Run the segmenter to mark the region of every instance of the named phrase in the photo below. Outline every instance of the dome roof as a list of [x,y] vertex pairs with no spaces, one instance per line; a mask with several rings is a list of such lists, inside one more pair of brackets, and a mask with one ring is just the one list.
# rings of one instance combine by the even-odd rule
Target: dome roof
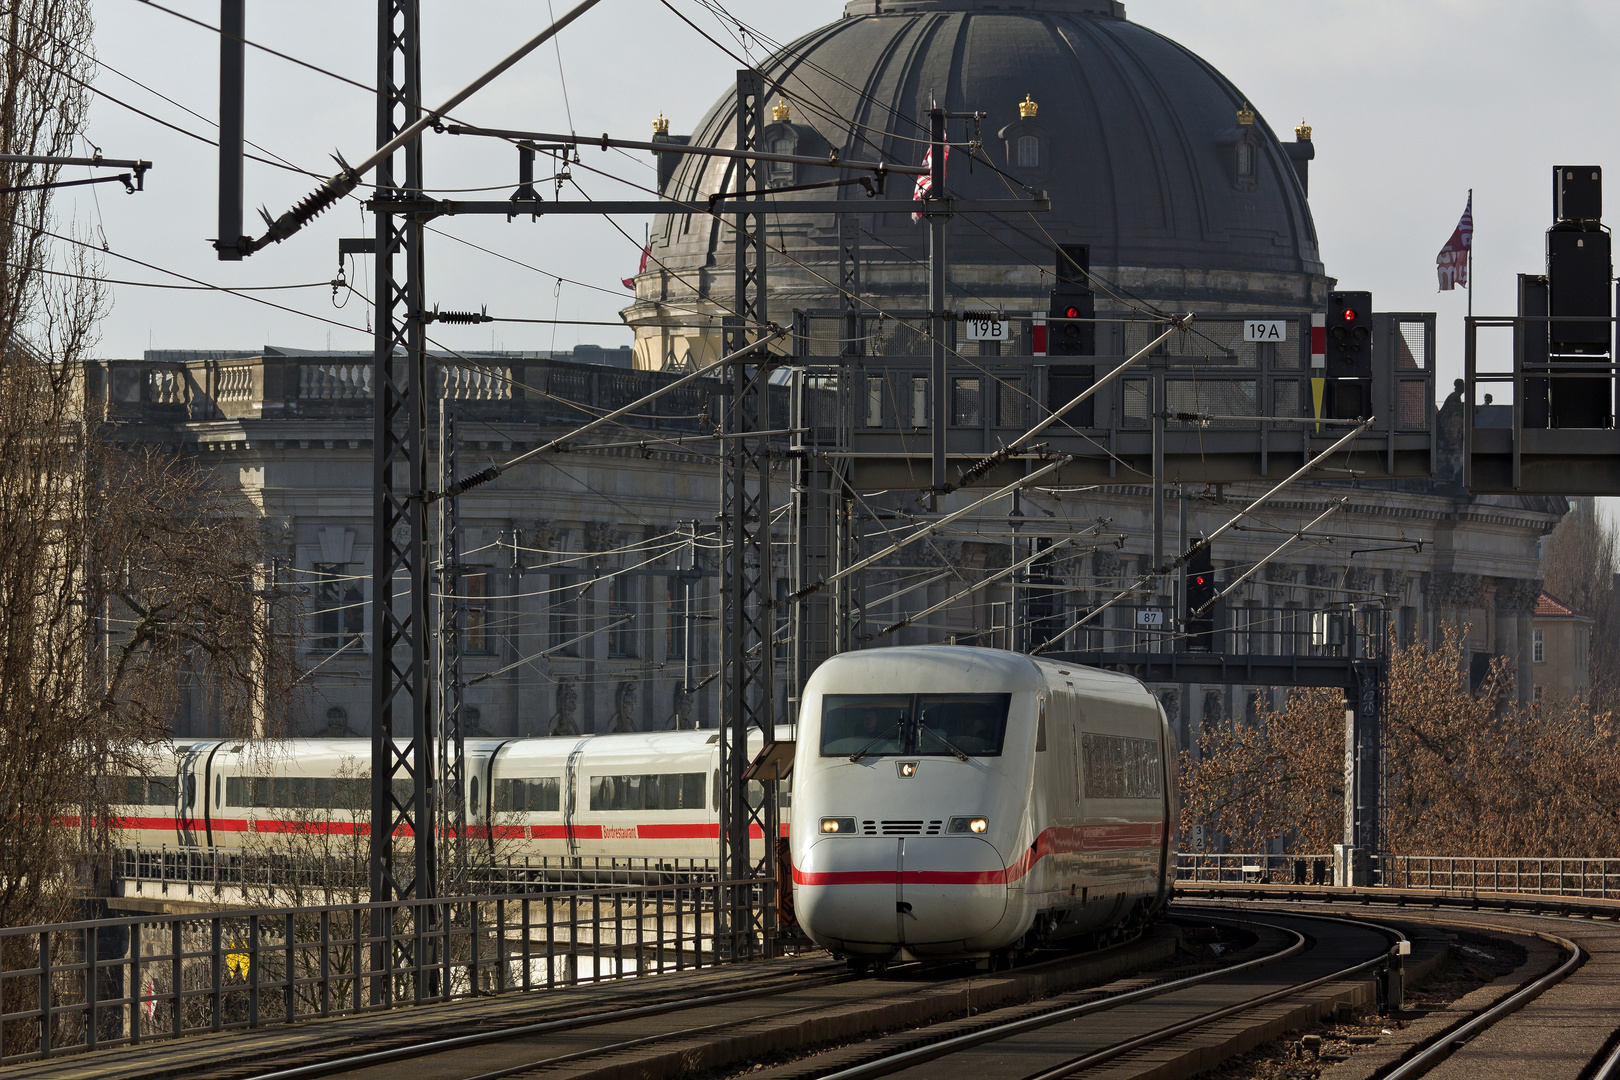
[[[1289,151],[1222,73],[1180,45],[1124,18],[1123,4],[1106,0],[1023,0],[1016,9],[978,0],[851,0],[843,18],[785,47],[761,67],[788,114],[766,128],[770,147],[820,157],[835,148],[843,158],[920,164],[926,145],[930,100],[951,112],[982,112],[980,161],[952,153],[946,187],[957,196],[1003,199],[1045,189],[1052,199],[1050,213],[953,220],[948,245],[953,290],[962,300],[1045,301],[1055,243],[1089,243],[1093,270],[1141,298],[1196,307],[1310,308],[1326,288],[1307,199]],[[731,287],[730,230],[701,215],[667,215],[653,225],[652,273],[643,276],[630,320],[654,315],[647,301],[696,290],[724,300]],[[773,213],[770,218],[772,314],[819,294],[831,306],[838,231],[835,220]],[[879,295],[920,297],[925,290],[926,229],[905,213],[863,217],[864,288]],[[685,157],[676,166],[665,193],[700,204],[732,183],[728,160]],[[693,144],[735,147],[734,92],[724,95],[691,134]],[[793,186],[853,176],[817,166],[766,166],[772,186]],[[867,198],[861,187],[784,192],[773,200],[839,198],[858,214]],[[947,135],[953,143],[975,134],[972,121],[950,120]],[[890,176],[886,196],[909,197],[911,177]],[[1294,158],[1310,157],[1309,142],[1291,145]]]

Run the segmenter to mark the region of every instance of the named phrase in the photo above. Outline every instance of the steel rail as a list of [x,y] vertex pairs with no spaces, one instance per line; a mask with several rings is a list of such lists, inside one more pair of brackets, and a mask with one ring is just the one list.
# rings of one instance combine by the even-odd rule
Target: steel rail
[[[1441,1060],[1485,1030],[1515,1012],[1570,975],[1585,963],[1588,955],[1578,943],[1558,935],[1529,931],[1531,935],[1557,945],[1569,954],[1563,964],[1484,1011],[1460,1027],[1439,1036],[1431,1044],[1384,1076],[1381,1080],[1409,1080],[1426,1072]],[[1590,1075],[1589,1080],[1615,1080],[1620,1077],[1620,1045],[1617,1045],[1599,1067]],[[1574,917],[1573,913],[1551,914],[1536,912],[1513,912],[1507,904],[1501,914],[1516,918],[1559,921]],[[1501,925],[1493,923],[1459,923],[1448,920],[1441,925],[1468,925],[1479,929],[1502,930]],[[1382,902],[1402,903],[1413,896],[1397,894]],[[1280,898],[1271,901],[1249,900],[1244,903],[1274,902],[1297,903],[1301,901]]]
[[345,1070],[375,1066],[443,1052],[562,1030],[568,1030],[682,1011],[696,1007],[725,1003],[757,996],[770,996],[806,987],[854,980],[840,965],[826,965],[834,969],[827,974],[818,974],[814,968],[808,972],[811,978],[789,978],[779,990],[754,985],[748,988],[721,993],[514,1026],[491,1031],[451,1037],[384,1050],[372,1051],[328,1061],[253,1075],[246,1080],[302,1080]]
[[1604,1061],[1592,1075],[1590,1080],[1615,1080],[1616,1077],[1620,1077],[1620,1044],[1617,1044]]
[[1549,934],[1535,933],[1534,936],[1558,945],[1570,953],[1562,965],[1511,995],[1458,1028],[1441,1036],[1427,1047],[1386,1075],[1382,1080],[1409,1080],[1426,1072],[1435,1064],[1480,1033],[1535,999],[1552,986],[1562,981],[1584,964],[1587,954],[1578,944],[1568,939]]
[[1134,1002],[1148,999],[1292,957],[1304,951],[1307,943],[1304,935],[1292,930],[1283,930],[1297,939],[1285,948],[1269,955],[1217,970],[1058,1009],[1049,1012],[939,1041],[825,1075],[819,1080],[863,1080],[884,1075],[989,1042],[993,1042]]
[[[1278,1000],[1282,1000],[1319,986],[1344,979],[1387,963],[1388,955],[1382,955],[1313,980],[1277,990],[1173,1024],[1074,1059],[1052,1068],[1027,1076],[1023,1080],[1061,1080],[1073,1073],[1105,1063],[1132,1051]],[[1321,915],[1301,915],[1304,918],[1346,924],[1394,935],[1400,941],[1407,940],[1405,934],[1395,928],[1361,920]]]

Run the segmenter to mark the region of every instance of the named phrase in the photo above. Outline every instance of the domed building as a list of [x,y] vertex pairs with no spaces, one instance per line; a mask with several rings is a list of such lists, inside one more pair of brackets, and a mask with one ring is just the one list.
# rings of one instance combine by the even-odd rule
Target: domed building
[[[843,18],[788,45],[761,66],[774,103],[763,140],[771,152],[919,165],[927,148],[930,103],[954,113],[982,113],[983,120],[950,120],[949,141],[980,144],[971,156],[956,150],[948,164],[947,188],[959,198],[1008,199],[1048,192],[1052,210],[1032,215],[958,216],[950,225],[947,247],[951,306],[1044,312],[1053,280],[1055,244],[1088,244],[1101,315],[1134,301],[1174,310],[1320,311],[1328,290],[1307,199],[1306,167],[1314,152],[1303,124],[1292,142],[1282,142],[1236,86],[1201,58],[1167,38],[1126,18],[1123,4],[1109,0],[1029,0],[1014,7],[984,0],[850,0]],[[623,315],[635,330],[638,366],[682,365],[718,356],[718,320],[732,302],[734,243],[729,225],[701,213],[657,217],[646,271],[636,279],[637,300]],[[925,308],[927,229],[908,215],[863,213],[868,196],[861,186],[803,188],[853,175],[825,166],[766,164],[767,183],[783,190],[772,203],[837,198],[860,222],[863,296],[881,308]],[[769,316],[784,325],[791,309],[838,307],[839,220],[774,211],[769,217]],[[661,153],[664,194],[703,205],[711,195],[733,189],[732,161]],[[681,142],[724,148],[736,147],[733,87]],[[884,195],[891,200],[910,196],[912,177],[890,175]]]

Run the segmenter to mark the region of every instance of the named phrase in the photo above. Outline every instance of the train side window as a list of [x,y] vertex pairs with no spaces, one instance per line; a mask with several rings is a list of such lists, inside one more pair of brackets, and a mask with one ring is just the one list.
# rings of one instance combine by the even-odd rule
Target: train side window
[[1046,714],[1043,702],[1038,713],[1035,751],[1044,752],[1047,748]]
[[469,793],[470,810],[473,817],[478,817],[481,804],[479,796],[480,792],[479,783],[479,778],[476,774],[470,778]]
[[194,774],[188,774],[186,777],[185,792],[185,806],[189,808],[196,805],[196,778]]
[[246,778],[237,776],[226,778],[226,804],[232,807],[243,807],[247,805],[246,794]]
[[221,808],[223,804],[223,776],[216,776],[214,788],[214,801],[216,810]]

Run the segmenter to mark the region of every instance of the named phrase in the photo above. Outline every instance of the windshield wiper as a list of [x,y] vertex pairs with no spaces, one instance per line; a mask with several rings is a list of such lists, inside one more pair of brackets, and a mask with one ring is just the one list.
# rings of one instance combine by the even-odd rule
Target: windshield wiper
[[936,739],[960,761],[965,762],[969,761],[969,756],[949,741],[940,733],[919,720],[918,725],[919,733],[925,731]]
[[858,762],[873,746],[887,738],[900,727],[900,721],[896,721],[890,728],[871,740],[848,759],[852,762]]

